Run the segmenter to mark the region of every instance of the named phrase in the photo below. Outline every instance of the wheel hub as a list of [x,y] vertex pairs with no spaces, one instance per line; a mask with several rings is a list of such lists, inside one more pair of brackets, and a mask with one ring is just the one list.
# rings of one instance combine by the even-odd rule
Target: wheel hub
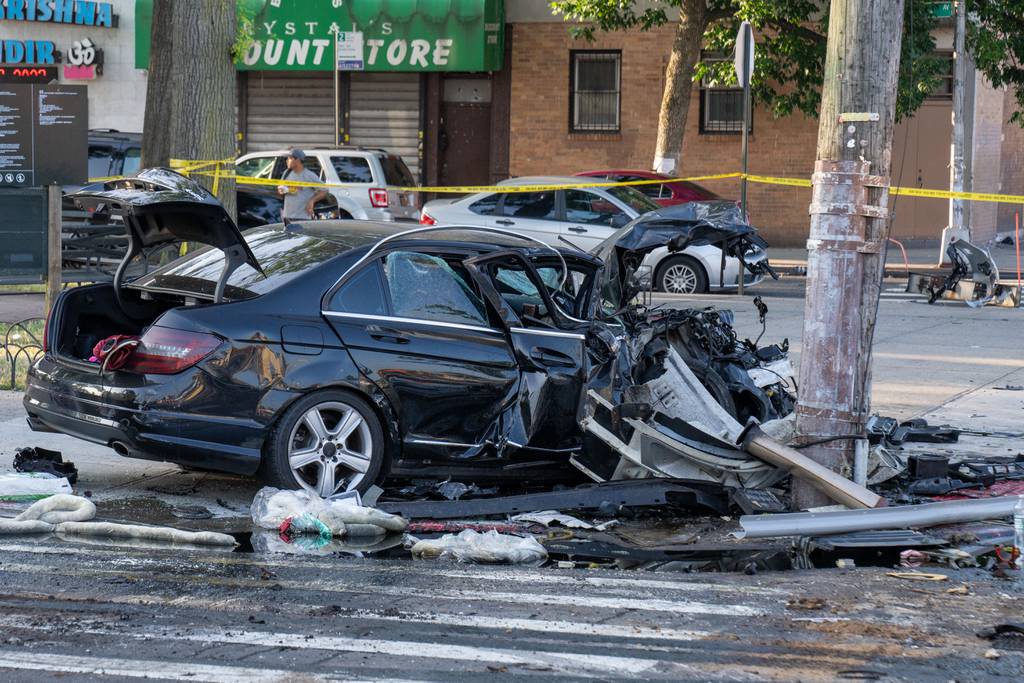
[[329,442],[323,445],[323,452],[324,456],[328,458],[332,458],[336,455],[337,451],[337,447],[333,442]]

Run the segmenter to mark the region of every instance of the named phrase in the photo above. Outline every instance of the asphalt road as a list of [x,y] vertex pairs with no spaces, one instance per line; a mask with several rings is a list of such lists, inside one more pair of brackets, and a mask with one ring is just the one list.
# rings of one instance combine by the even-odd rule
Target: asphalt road
[[[992,681],[1024,670],[1022,651],[998,644],[995,660],[977,630],[1024,614],[1024,582],[1012,583],[978,570],[950,571],[947,581],[932,583],[890,578],[882,568],[834,569],[743,574],[478,567],[346,554],[317,557],[102,545],[56,538],[0,537],[0,681],[139,679],[202,681],[406,680],[472,680],[510,673],[557,679],[884,681]],[[919,298],[888,290],[883,296],[875,342],[874,406],[885,414],[934,416],[937,421],[963,420],[1018,432],[1022,394],[998,390],[1004,385],[1024,385],[1024,351],[1019,347],[1020,311],[945,303],[929,306]],[[246,478],[187,472],[163,463],[123,460],[105,448],[61,436],[28,433],[17,393],[1,392],[0,403],[0,473],[8,471],[14,447],[32,444],[61,450],[80,467],[79,491],[90,489],[103,517],[121,520],[234,530],[245,527],[245,507],[259,484]],[[797,359],[803,314],[803,278],[785,278],[756,287],[747,297],[718,293],[694,297],[658,297],[654,303],[734,309],[739,336],[755,338],[761,330],[750,296],[762,295],[770,308],[765,343],[788,337]],[[204,505],[214,518],[194,522],[175,516],[176,507]],[[946,592],[966,582],[967,594]]]
[[[413,680],[445,681],[474,680],[510,673],[561,680],[600,679],[743,681],[828,681],[844,679],[898,681],[993,680],[1024,667],[1024,652],[1000,649],[998,660],[984,657],[990,644],[974,632],[1024,613],[1021,588],[976,572],[957,572],[954,581],[927,583],[901,580],[874,569],[763,573],[756,576],[473,567],[425,561],[259,556],[234,553],[106,547],[8,538],[0,541],[0,672],[9,681],[128,679],[212,681]],[[946,592],[962,582],[968,586],[966,596]]]
[[43,317],[45,309],[45,298],[43,294],[33,293],[1,293],[0,298],[0,322],[12,323],[35,317]]

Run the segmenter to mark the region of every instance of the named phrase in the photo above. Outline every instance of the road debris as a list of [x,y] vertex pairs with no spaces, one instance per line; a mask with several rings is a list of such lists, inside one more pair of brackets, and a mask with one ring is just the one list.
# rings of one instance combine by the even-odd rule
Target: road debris
[[448,534],[439,539],[425,540],[410,539],[411,543],[410,551],[415,559],[430,559],[450,557],[462,562],[490,564],[519,564],[538,563],[547,559],[548,551],[531,536],[522,537],[499,533],[493,530],[483,533],[479,533],[473,530],[466,530],[456,534]]
[[211,532],[192,532],[166,527],[88,521],[96,517],[96,506],[89,499],[72,495],[58,494],[39,500],[13,519],[0,519],[0,534],[29,534],[52,533],[98,537],[131,539],[174,544],[203,545],[233,547],[237,543],[231,535]]
[[73,462],[64,460],[61,452],[46,449],[39,447],[16,448],[13,464],[14,469],[18,472],[28,473],[32,472],[49,474],[58,478],[66,478],[69,484],[74,485],[78,478],[78,470]]
[[251,516],[256,526],[266,529],[277,529],[285,541],[311,536],[313,545],[318,546],[328,543],[334,538],[372,536],[383,536],[390,532],[403,532],[408,525],[405,519],[374,508],[362,506],[356,498],[326,499],[303,489],[292,491],[266,487],[256,493],[251,506]]
[[73,490],[71,485],[65,477],[57,477],[50,474],[32,472],[30,473],[22,473],[0,474],[0,500],[18,502],[38,500],[58,494],[71,494]]
[[919,572],[887,572],[887,576],[900,579],[918,581],[938,582],[948,580],[947,576],[942,574]]

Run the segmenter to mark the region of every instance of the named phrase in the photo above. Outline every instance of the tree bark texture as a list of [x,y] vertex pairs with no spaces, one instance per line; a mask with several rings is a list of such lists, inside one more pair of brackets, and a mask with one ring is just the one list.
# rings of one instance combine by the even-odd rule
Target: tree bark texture
[[171,75],[173,71],[173,33],[172,29],[173,11],[172,0],[154,0],[151,33],[150,56],[144,119],[141,163],[142,167],[167,166],[170,156],[172,99],[174,94],[171,84]]
[[674,174],[678,168],[690,104],[695,66],[699,61],[703,38],[708,22],[708,10],[704,0],[683,0],[680,10],[680,19],[666,70],[666,79],[659,116],[657,140],[653,168],[660,172]]
[[[214,160],[234,157],[236,149],[236,130],[235,109],[237,101],[237,76],[231,53],[236,34],[236,0],[190,0],[186,2],[175,2],[172,23],[174,59],[171,87],[176,96],[172,98],[172,122],[171,157],[192,160]],[[219,178],[217,197],[232,217],[236,216],[235,182],[231,178]],[[194,179],[213,190],[214,178],[208,175],[195,174]]]
[[[812,197],[805,312],[800,369],[797,414],[797,435],[803,443],[840,435],[862,436],[870,408],[871,354],[889,227],[888,192],[902,26],[904,0],[832,0]],[[845,440],[810,447],[804,452],[822,464],[843,472],[850,464],[855,441]],[[829,502],[803,482],[793,481],[793,507],[802,509]]]

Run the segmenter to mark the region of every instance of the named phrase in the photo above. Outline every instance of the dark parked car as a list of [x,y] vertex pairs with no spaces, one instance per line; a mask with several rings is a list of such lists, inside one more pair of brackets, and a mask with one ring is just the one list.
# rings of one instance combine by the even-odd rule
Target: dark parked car
[[[114,282],[66,290],[58,297],[47,323],[44,356],[31,367],[24,402],[33,429],[54,430],[110,446],[119,454],[245,474],[260,473],[267,482],[290,489],[301,486],[326,496],[345,488],[364,489],[385,475],[551,478],[576,471],[567,466],[582,442],[577,413],[588,388],[618,386],[617,378],[653,375],[664,353],[645,345],[654,336],[690,323],[663,321],[653,329],[645,317],[628,343],[614,341],[639,320],[635,315],[615,318],[638,289],[632,274],[646,251],[657,246],[685,247],[687,236],[663,221],[629,226],[602,248],[609,267],[594,255],[554,248],[502,230],[454,227],[401,230],[395,224],[364,221],[319,221],[254,228],[242,235],[215,198],[191,180],[163,168],[74,197],[78,203],[122,216],[132,237],[128,256],[176,239],[209,245],[129,282],[120,269]],[[121,363],[90,360],[97,342],[117,334]],[[703,238],[722,239],[711,226],[699,223]],[[617,370],[595,371],[597,357]],[[699,361],[713,375],[713,357]]]
[[140,166],[142,139],[141,133],[122,132],[115,129],[90,129],[88,136],[88,178],[101,178],[133,174],[139,170]]

